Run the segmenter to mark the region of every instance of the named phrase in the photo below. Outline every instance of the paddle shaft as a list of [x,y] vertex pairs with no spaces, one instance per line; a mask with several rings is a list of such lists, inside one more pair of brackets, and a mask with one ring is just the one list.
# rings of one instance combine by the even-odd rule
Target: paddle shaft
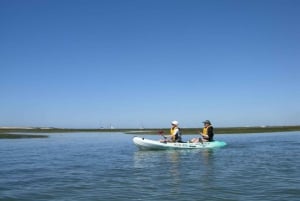
[[167,137],[163,135],[164,131],[159,131],[158,134],[159,134],[165,139],[167,139]]

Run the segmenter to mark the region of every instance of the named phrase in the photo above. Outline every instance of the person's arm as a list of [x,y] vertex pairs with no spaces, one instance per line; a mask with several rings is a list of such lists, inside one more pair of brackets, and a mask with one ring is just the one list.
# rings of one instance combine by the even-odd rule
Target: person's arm
[[203,134],[200,130],[200,135],[205,138],[208,138],[208,135]]
[[213,129],[213,127],[211,126],[209,127],[208,127],[207,131],[207,135],[210,136],[212,136],[214,134]]
[[213,132],[213,128],[214,127],[210,126],[207,131],[208,137],[211,138],[212,138],[214,134]]

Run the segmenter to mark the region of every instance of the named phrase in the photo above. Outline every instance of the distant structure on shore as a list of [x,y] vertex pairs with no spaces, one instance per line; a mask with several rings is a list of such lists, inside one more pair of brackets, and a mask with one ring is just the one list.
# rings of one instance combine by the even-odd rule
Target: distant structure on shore
[[111,124],[109,124],[106,128],[102,126],[100,126],[100,129],[115,129],[115,127]]

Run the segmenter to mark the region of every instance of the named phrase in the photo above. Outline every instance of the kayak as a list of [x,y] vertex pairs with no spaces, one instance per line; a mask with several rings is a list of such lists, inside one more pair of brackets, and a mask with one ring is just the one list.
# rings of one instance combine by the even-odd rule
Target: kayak
[[183,142],[185,143],[175,142],[176,143],[170,142],[163,142],[147,139],[139,137],[134,137],[133,140],[134,144],[140,149],[145,150],[155,150],[174,149],[196,149],[215,148],[222,147],[226,145],[226,142],[220,141],[216,141],[199,143]]

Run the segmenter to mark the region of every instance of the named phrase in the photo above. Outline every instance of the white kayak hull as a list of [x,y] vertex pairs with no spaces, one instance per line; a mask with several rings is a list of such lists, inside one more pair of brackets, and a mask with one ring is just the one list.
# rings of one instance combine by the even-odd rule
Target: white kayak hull
[[139,137],[134,137],[133,140],[134,144],[140,149],[147,150],[155,150],[174,149],[196,149],[215,148],[222,147],[226,145],[226,143],[222,141],[205,142],[201,143],[192,143],[186,142],[188,143],[184,143],[174,142],[176,143],[168,142],[166,143],[158,141],[147,139]]

